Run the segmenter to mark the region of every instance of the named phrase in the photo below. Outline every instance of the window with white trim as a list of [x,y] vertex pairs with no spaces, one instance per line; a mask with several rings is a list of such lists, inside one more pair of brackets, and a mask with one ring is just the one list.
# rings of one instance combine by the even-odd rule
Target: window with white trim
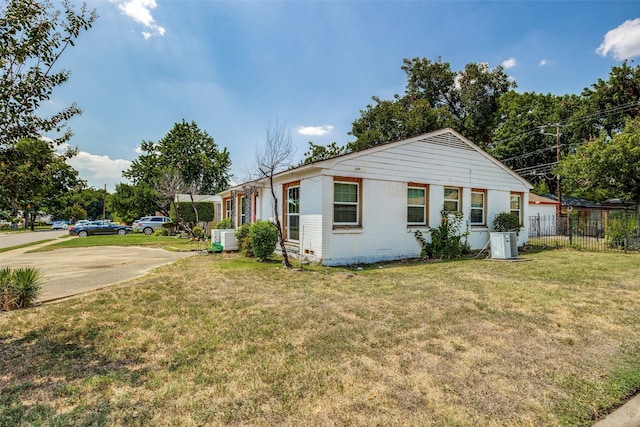
[[521,225],[523,224],[523,220],[522,201],[523,197],[522,193],[511,193],[510,200],[510,212],[513,214],[518,216]]
[[445,213],[455,213],[461,211],[461,188],[455,187],[444,187],[444,209]]
[[410,184],[407,190],[407,224],[412,225],[426,225],[427,211],[427,190],[426,186],[418,186]]
[[225,202],[225,217],[223,218],[231,218],[232,216],[232,200],[230,199],[226,199]]
[[335,180],[334,183],[334,204],[333,209],[334,213],[333,221],[334,225],[341,226],[360,226],[360,180],[346,181]]
[[471,202],[470,221],[471,225],[486,225],[486,190],[477,189],[473,189],[471,193]]
[[285,224],[286,240],[299,241],[300,223],[299,219],[300,209],[300,188],[298,184],[294,186],[288,186],[286,189],[286,193],[285,210],[286,208]]
[[245,195],[241,195],[243,196],[239,196],[239,200],[238,207],[239,205],[238,220],[238,225],[242,225],[246,223],[246,205],[247,199]]

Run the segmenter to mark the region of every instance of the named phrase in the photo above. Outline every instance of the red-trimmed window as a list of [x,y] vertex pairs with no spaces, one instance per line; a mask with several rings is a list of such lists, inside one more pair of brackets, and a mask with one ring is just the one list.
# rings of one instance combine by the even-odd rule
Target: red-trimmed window
[[289,183],[283,186],[284,213],[283,218],[285,239],[291,241],[299,241],[300,235],[300,181]]
[[428,185],[425,184],[409,183],[407,190],[407,225],[426,225],[428,216]]
[[363,181],[359,178],[334,177],[334,182],[333,225],[339,227],[361,227],[362,206],[361,187]]
[[471,225],[478,226],[486,225],[486,207],[487,194],[486,190],[482,189],[472,189],[471,196],[471,202],[470,221]]
[[461,211],[461,201],[462,189],[458,187],[444,187],[444,209],[445,213],[455,213]]

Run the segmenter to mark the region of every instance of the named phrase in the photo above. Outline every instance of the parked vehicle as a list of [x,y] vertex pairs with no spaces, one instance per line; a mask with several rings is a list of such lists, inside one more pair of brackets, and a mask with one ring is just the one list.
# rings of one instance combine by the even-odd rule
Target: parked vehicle
[[148,217],[143,217],[133,222],[132,227],[134,231],[138,232],[142,232],[147,235],[151,235],[154,231],[163,227],[163,224],[171,222],[171,218],[163,216],[146,216]]
[[52,224],[52,230],[66,230],[68,229],[68,225],[66,221],[54,221]]
[[76,235],[80,237],[86,237],[89,235],[114,234],[123,235],[133,232],[133,229],[129,226],[113,223],[109,221],[92,221],[87,224],[77,225],[77,224],[69,228],[69,235]]

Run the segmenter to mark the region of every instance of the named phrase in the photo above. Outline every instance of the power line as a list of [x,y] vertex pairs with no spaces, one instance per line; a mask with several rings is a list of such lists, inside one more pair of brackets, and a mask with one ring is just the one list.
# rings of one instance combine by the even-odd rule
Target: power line
[[630,102],[599,110],[583,115],[573,116],[568,120],[555,123],[548,123],[543,125],[539,125],[526,130],[520,134],[494,142],[494,144],[499,144],[508,142],[520,138],[536,134],[540,134],[540,129],[544,127],[553,127],[558,126],[565,127],[573,123],[585,121],[591,118],[598,117],[602,118],[612,116],[612,115],[630,111],[640,107],[640,101],[630,101]]
[[[545,127],[557,127],[555,126],[565,127],[571,124],[579,123],[595,117],[603,118],[612,116],[612,115],[630,111],[640,107],[640,101],[632,101],[627,103],[604,109],[580,116],[574,116],[567,121],[544,125],[539,126],[535,128],[530,129],[519,135],[498,141],[495,144],[505,143],[520,138],[541,133],[541,129]],[[547,151],[555,150],[558,147],[554,146],[547,147],[513,156],[506,159],[501,159],[502,162],[509,162],[523,158],[529,157]],[[562,144],[559,146],[577,146],[581,144],[572,143],[574,144]]]

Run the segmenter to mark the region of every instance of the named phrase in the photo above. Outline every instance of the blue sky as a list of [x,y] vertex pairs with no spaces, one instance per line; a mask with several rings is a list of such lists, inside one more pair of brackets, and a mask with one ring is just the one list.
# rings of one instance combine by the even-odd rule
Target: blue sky
[[487,62],[491,68],[502,64],[518,85],[517,91],[561,94],[578,93],[601,78],[606,80],[611,67],[640,56],[640,8],[636,1],[529,1],[222,1],[104,0],[88,2],[100,15],[93,28],[82,34],[74,47],[64,53],[59,65],[72,72],[69,81],[55,90],[47,108],[53,111],[74,102],[85,112],[68,123],[75,134],[70,143],[81,152],[70,162],[91,187],[113,189],[116,183],[125,181],[121,174],[139,154],[136,150],[144,139],[157,142],[181,119],[194,121],[232,154],[232,172],[239,178],[265,140],[266,128],[276,121],[287,123],[296,149],[295,163],[303,158],[309,140],[321,145],[336,141],[340,146],[354,139],[348,134],[352,123],[375,95],[385,99],[404,92],[406,77],[401,68],[403,58],[423,57],[450,62],[453,70],[460,70],[469,62]]

